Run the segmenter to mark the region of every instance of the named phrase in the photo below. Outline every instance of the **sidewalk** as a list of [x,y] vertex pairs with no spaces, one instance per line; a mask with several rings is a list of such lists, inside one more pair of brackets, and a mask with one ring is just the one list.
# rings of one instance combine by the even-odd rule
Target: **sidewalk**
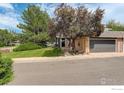
[[56,61],[60,61],[65,60],[66,61],[70,60],[85,59],[89,59],[104,58],[119,57],[124,57],[124,53],[116,53],[112,52],[114,53],[91,53],[87,55],[82,55],[68,56],[53,57],[38,57],[24,58],[14,58],[13,61],[17,63],[26,63],[30,62],[28,63],[33,62],[49,62],[53,61],[51,62]]

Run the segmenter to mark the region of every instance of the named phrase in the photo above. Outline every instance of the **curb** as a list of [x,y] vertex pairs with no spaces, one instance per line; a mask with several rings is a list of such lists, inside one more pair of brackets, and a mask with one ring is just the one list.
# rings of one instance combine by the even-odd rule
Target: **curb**
[[88,55],[83,55],[69,56],[54,57],[38,57],[24,58],[13,58],[14,63],[31,63],[35,62],[33,63],[38,62],[47,62],[60,61],[64,60],[65,61],[75,60],[88,59],[100,59],[105,58],[120,57],[124,57],[124,54],[120,53],[109,54],[111,53],[105,54],[107,53],[101,54],[99,53],[97,54],[92,53]]

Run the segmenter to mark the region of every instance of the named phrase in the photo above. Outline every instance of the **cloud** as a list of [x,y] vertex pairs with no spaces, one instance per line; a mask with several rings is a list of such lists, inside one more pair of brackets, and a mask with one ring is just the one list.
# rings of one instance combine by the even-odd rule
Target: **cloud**
[[19,24],[19,23],[18,19],[21,18],[18,16],[21,16],[17,13],[16,12],[14,9],[12,11],[8,11],[12,9],[5,9],[4,13],[0,13],[0,29],[3,28],[9,29],[12,28],[17,29],[17,24]]
[[109,23],[107,22],[111,20],[111,19],[115,19],[115,20],[120,22],[123,23],[124,23],[124,16],[123,18],[124,14],[124,4],[114,4],[110,3],[112,4],[100,3],[85,3],[84,6],[90,10],[94,10],[93,11],[97,9],[99,6],[101,9],[105,9],[105,12],[104,17],[102,21],[102,23],[107,24],[105,23]]
[[105,11],[103,22],[105,23],[109,23],[107,22],[110,21],[112,19],[113,19],[122,23],[124,23],[124,16],[123,18],[124,14],[124,4],[103,4],[102,3],[101,8],[106,10]]
[[19,21],[18,21],[20,17],[20,14],[19,16],[18,11],[17,13],[12,4],[0,4],[0,7],[2,7],[4,11],[5,12],[0,12],[0,29],[14,29],[18,30],[17,25],[18,23],[19,25]]
[[12,27],[16,28],[16,25],[19,23],[17,19],[12,17],[9,17],[9,15],[7,16],[3,15],[5,14],[0,14],[0,19],[1,17],[0,22],[0,24],[10,27]]
[[14,9],[12,5],[10,4],[4,4],[0,3],[0,7],[8,9],[12,9],[13,10]]
[[[119,22],[124,23],[124,4],[112,4],[96,3],[67,3],[73,7],[75,7],[75,8],[80,5],[83,5],[90,10],[94,10],[99,7],[102,9],[105,9],[105,12],[104,17],[102,22],[105,24],[109,21],[109,20],[114,19],[117,21],[121,21]],[[26,4],[0,4],[0,8],[1,6],[3,10],[4,8],[4,12],[2,12],[4,13],[0,12],[0,28],[8,28],[13,27],[11,28],[19,29],[15,26],[20,22],[22,22],[21,17],[20,19],[20,15],[25,8],[27,7]],[[59,3],[38,3],[40,4],[36,4],[42,8],[40,9],[46,10],[51,17],[55,16],[54,15],[54,12],[55,8],[61,3],[57,4]]]
[[55,8],[60,4],[58,3],[42,3],[38,4],[35,5],[39,6],[43,11],[47,11],[50,16],[53,17],[54,16],[54,12]]

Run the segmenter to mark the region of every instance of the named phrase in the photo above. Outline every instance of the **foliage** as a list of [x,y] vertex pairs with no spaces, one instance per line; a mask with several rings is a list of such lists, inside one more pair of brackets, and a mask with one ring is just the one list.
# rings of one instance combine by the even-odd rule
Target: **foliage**
[[41,48],[43,49],[30,50],[24,51],[20,51],[8,53],[4,53],[3,56],[6,56],[12,58],[18,58],[31,57],[47,57],[58,56],[63,55],[63,51],[59,49],[51,48]]
[[96,36],[100,35],[100,33],[104,31],[103,26],[101,23],[102,17],[103,19],[104,10],[103,10],[99,8],[97,8],[94,12],[90,11],[88,11],[88,8],[83,7],[85,6],[80,6],[76,9],[66,4],[61,4],[57,9],[56,7],[55,14],[55,18],[53,22],[54,22],[54,26],[57,32],[56,33],[54,29],[53,31],[55,35],[55,33],[58,34],[59,32],[60,36],[63,35],[65,36],[63,37],[70,37],[74,38],[77,37],[77,34],[80,34],[84,36]]
[[62,33],[65,37],[66,36],[70,35],[70,32],[74,30],[72,29],[71,28],[75,25],[76,19],[75,11],[76,13],[75,9],[70,6],[65,4],[61,4],[58,8],[55,9],[55,17],[56,15],[55,19],[56,25],[56,29],[57,33],[60,33],[60,37]]
[[30,42],[30,38],[34,35],[33,34],[32,32],[22,32],[24,33],[20,33],[18,34],[18,38],[20,42],[21,43],[25,43]]
[[0,41],[0,47],[6,46],[5,45],[3,41]]
[[[33,35],[30,39],[30,41],[33,41],[38,44],[38,45],[45,46],[46,46],[46,41],[50,40],[49,39],[49,36],[47,32],[43,32],[41,33],[37,34],[39,35]],[[34,41],[34,40],[35,40],[36,41]]]
[[76,17],[77,17],[76,13],[76,9],[75,9],[70,6],[66,4],[61,4],[60,6],[55,9],[55,17],[53,23],[54,21],[54,26],[52,26],[56,28],[54,29],[50,29],[54,31],[51,31],[51,34],[56,35],[60,36],[58,37],[63,37],[64,35],[65,38],[69,38],[70,39],[69,42],[70,40],[69,45],[71,47],[75,44],[73,43],[75,42],[71,42],[71,39],[74,41],[74,39],[78,31],[77,27],[76,26]]
[[26,38],[26,43],[28,40],[28,42],[30,41],[35,43],[39,43],[40,41],[40,43],[45,42],[48,40],[49,40],[48,31],[48,27],[49,17],[46,11],[40,10],[42,9],[38,6],[33,4],[30,4],[27,9],[23,11],[23,13],[21,17],[23,21],[23,23],[21,23],[16,27],[20,27],[18,28],[22,29],[23,32],[20,37],[25,37],[20,39],[22,40],[20,41],[24,42]]
[[22,44],[21,44],[12,50],[15,51],[22,51],[29,50],[40,49],[42,47],[38,45],[30,42]]
[[117,22],[114,20],[110,20],[107,25],[107,27],[112,29],[112,31],[124,31],[124,24],[119,23],[121,22]]
[[57,30],[56,26],[57,28],[54,18],[53,18],[49,20],[48,29],[48,33],[50,37],[50,41],[52,38],[52,40],[56,39],[55,34],[56,36]]
[[9,31],[5,29],[0,29],[0,47],[12,45],[11,44],[14,40],[15,42],[16,37],[15,39],[15,34],[14,33]]
[[11,59],[6,57],[7,58],[3,57],[1,58],[0,59],[0,85],[6,84],[7,83],[11,81],[13,76],[12,65],[12,60]]
[[[75,48],[74,43],[76,38],[80,36],[88,36],[88,37],[92,36],[96,37],[94,36],[99,36],[104,30],[104,28],[102,24],[101,23],[102,17],[103,19],[104,10],[103,10],[99,8],[98,8],[93,12],[88,10],[88,8],[86,8],[83,6],[79,6],[78,8],[74,8],[66,4],[62,4],[56,8],[55,11],[55,17],[51,23],[52,27],[53,25],[54,29],[51,29],[50,34],[54,35],[52,36],[58,35],[60,37],[71,38],[69,39],[70,43],[69,41],[70,48],[71,46],[73,50]],[[54,24],[52,24],[53,21]]]
[[97,8],[94,12],[90,11],[88,11],[88,8],[83,7],[85,6],[79,6],[77,10],[77,22],[79,30],[79,35],[88,36],[98,36],[104,31],[104,27],[101,23],[103,16],[104,12],[105,11],[99,8]]

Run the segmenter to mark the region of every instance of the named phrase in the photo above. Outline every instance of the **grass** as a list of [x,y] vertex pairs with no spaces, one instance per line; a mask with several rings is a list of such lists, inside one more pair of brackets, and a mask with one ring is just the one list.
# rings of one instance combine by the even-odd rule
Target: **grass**
[[54,48],[43,48],[41,49],[32,50],[22,51],[15,52],[7,53],[3,53],[2,55],[7,57],[14,58],[19,58],[32,57],[49,57],[60,56],[63,52],[59,50],[57,50]]

